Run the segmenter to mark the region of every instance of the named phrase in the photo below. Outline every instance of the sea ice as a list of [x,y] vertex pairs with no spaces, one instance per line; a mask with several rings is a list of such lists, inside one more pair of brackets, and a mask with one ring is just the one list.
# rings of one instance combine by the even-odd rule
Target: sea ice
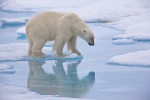
[[43,57],[38,58],[30,57],[27,55],[28,49],[27,51],[28,47],[28,44],[26,43],[11,43],[9,44],[1,44],[0,47],[0,62],[13,61],[21,61],[36,60],[58,60],[60,59],[67,60],[65,59],[69,60],[78,59],[82,59],[82,56],[79,56],[75,54],[69,53],[71,54],[64,54],[64,56],[62,57],[56,57],[54,53],[53,54],[50,47],[44,47],[43,50],[44,54],[45,52],[45,56]]
[[25,35],[26,34],[25,27],[26,26],[19,28],[16,30],[16,34],[17,33],[20,35]]
[[29,18],[0,18],[1,23],[7,25],[11,25],[24,24],[28,21]]
[[132,52],[127,54],[123,54],[121,55],[115,56],[109,59],[107,63],[110,64],[117,64],[122,65],[137,66],[150,66],[150,60],[149,62],[150,58],[150,50],[144,50],[142,51]]

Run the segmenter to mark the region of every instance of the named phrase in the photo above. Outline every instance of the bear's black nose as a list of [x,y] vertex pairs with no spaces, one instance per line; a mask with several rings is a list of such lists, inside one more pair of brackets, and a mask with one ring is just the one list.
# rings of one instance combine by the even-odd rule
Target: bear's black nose
[[94,46],[94,43],[87,43],[91,46]]

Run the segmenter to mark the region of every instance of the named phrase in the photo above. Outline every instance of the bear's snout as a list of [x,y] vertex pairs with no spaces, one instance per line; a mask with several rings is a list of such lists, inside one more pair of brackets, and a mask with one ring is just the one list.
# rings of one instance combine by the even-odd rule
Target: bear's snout
[[94,38],[92,41],[88,43],[90,46],[94,46]]
[[91,46],[94,46],[94,43],[87,43]]
[[94,46],[94,38],[92,38],[94,37],[90,38],[90,40],[88,44],[91,46]]

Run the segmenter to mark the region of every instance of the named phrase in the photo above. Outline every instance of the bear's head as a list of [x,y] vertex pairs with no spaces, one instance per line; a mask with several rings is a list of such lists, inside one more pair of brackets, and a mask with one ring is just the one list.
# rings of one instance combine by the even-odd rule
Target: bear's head
[[95,37],[93,33],[90,29],[87,28],[82,30],[83,31],[83,35],[80,37],[83,38],[90,46],[94,46],[94,39]]
[[[86,23],[79,18],[76,14],[72,14],[70,15],[72,19],[72,22],[73,23],[70,23],[71,28],[69,29],[72,29],[72,33],[74,33],[78,36],[85,40],[90,46],[94,46],[94,38],[95,38],[93,33],[90,28],[86,25]],[[73,25],[72,27],[71,24]]]

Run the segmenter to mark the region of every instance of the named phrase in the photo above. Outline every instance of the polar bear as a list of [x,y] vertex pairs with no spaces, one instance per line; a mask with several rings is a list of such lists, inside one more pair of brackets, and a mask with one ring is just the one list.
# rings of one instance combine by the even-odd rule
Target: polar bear
[[29,56],[40,57],[44,55],[44,53],[42,53],[42,49],[46,42],[49,41],[54,41],[53,50],[56,54],[58,56],[62,56],[63,54],[63,49],[65,44],[67,44],[67,47],[69,51],[70,49],[72,53],[77,53],[75,54],[81,55],[81,53],[77,50],[76,45],[77,38],[78,36],[85,40],[91,46],[95,45],[94,44],[94,35],[91,30],[76,14],[72,13],[68,13],[52,12],[44,12],[35,16],[27,22],[26,27],[26,31],[27,37],[29,44],[29,48],[28,52]]

